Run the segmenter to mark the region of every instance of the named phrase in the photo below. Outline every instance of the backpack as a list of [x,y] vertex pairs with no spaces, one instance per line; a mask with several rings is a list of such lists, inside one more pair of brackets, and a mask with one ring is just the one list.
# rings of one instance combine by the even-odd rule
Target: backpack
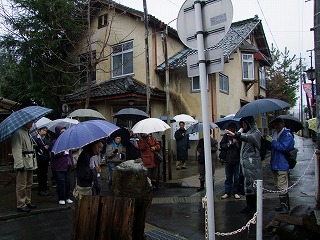
[[293,169],[295,166],[297,162],[296,160],[297,156],[298,149],[294,148],[294,149],[288,152],[284,152],[283,155],[284,153],[285,158],[287,161],[289,165],[290,169]]

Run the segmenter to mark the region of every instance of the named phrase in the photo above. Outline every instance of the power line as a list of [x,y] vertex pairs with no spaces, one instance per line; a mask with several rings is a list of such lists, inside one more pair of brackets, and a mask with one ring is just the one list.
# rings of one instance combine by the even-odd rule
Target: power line
[[261,6],[259,0],[257,0],[257,2],[259,6],[261,12],[268,28],[269,30],[275,45],[276,45],[277,49],[279,49],[279,48],[275,39],[272,32],[267,20],[265,16]]

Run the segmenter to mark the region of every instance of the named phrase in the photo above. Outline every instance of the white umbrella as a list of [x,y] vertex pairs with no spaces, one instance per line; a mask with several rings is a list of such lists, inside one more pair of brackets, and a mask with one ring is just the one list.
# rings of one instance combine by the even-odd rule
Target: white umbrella
[[53,120],[48,119],[50,118],[43,117],[42,118],[35,122],[36,129],[37,127],[38,129],[45,126]]
[[158,132],[162,132],[172,127],[170,127],[170,126],[163,121],[157,118],[146,118],[148,119],[144,119],[136,123],[132,128],[133,133],[143,133],[148,134]]
[[75,119],[67,118],[63,118],[61,119],[57,119],[52,121],[45,125],[46,126],[47,126],[50,131],[55,132],[55,128],[56,126],[60,126],[68,128],[79,123],[79,121]]
[[177,122],[187,122],[196,123],[196,121],[192,116],[185,114],[180,114],[173,117],[173,119]]

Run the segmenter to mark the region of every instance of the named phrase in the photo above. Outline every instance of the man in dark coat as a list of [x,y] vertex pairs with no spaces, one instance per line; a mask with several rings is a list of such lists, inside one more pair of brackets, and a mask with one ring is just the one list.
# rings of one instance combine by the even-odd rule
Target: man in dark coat
[[178,170],[182,169],[186,169],[186,162],[188,158],[188,149],[190,149],[189,134],[186,134],[185,123],[181,121],[179,123],[179,129],[176,131],[174,136],[176,140],[177,154],[176,169]]

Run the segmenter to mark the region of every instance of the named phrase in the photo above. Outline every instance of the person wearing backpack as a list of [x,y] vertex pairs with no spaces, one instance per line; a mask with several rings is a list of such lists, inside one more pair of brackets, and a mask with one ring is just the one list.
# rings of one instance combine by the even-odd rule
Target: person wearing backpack
[[274,209],[282,214],[288,214],[290,210],[289,198],[288,189],[288,173],[290,168],[288,163],[284,155],[285,152],[288,152],[294,149],[294,140],[292,135],[289,129],[285,128],[285,121],[281,118],[277,118],[272,121],[272,124],[275,129],[271,137],[265,138],[271,142],[271,152],[270,167],[273,173],[273,177],[278,190],[282,191],[279,196],[280,202],[280,206]]
[[262,163],[259,150],[261,141],[261,133],[257,127],[256,123],[253,116],[248,116],[246,117],[242,117],[240,121],[240,125],[241,127],[238,132],[235,133],[229,130],[226,130],[226,134],[241,141],[240,162],[242,169],[244,177],[244,188],[246,199],[246,207],[239,212],[249,214],[251,215],[255,213],[256,209],[256,189],[254,186],[255,180],[262,180]]

